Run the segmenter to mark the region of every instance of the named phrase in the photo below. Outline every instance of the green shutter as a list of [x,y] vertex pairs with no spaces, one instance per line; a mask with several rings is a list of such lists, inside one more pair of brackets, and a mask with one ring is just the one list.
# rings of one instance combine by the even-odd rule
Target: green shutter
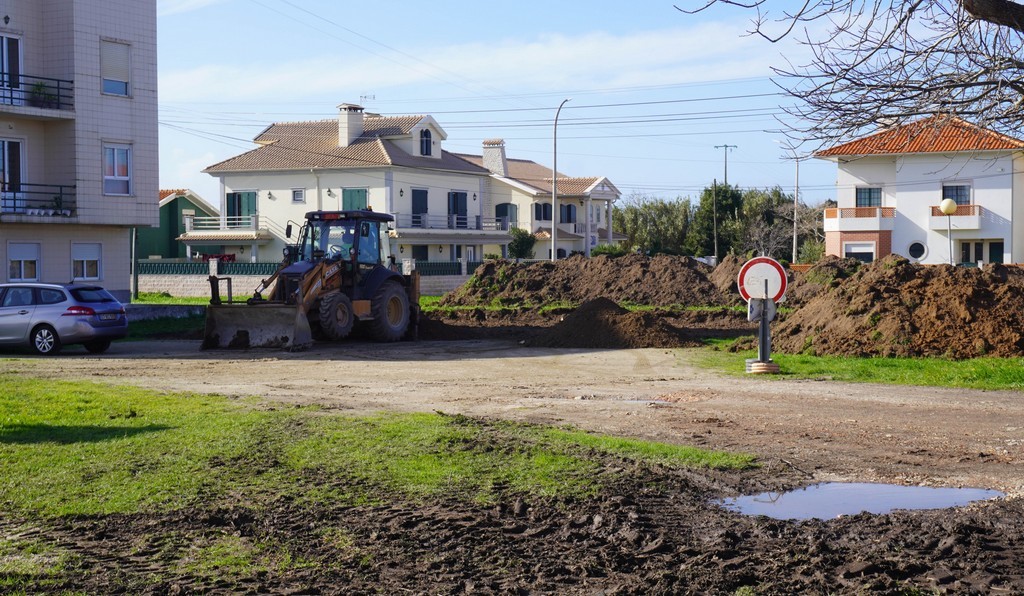
[[343,189],[342,194],[342,210],[365,210],[367,207],[367,189]]

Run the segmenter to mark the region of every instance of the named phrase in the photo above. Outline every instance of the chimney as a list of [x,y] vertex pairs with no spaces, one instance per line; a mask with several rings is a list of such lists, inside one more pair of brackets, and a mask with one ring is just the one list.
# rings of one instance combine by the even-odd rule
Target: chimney
[[508,170],[505,149],[505,145],[503,139],[487,139],[483,141],[483,166],[493,173],[502,176],[508,176]]
[[353,141],[361,136],[363,132],[363,106],[352,104],[342,104],[338,106],[339,112],[338,129],[338,147],[348,147]]

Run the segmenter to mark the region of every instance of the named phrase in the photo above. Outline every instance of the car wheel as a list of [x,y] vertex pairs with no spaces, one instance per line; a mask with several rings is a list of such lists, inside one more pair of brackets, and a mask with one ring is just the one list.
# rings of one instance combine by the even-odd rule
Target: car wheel
[[95,341],[90,341],[83,344],[87,351],[91,353],[103,353],[109,348],[111,344],[111,340],[93,340]]
[[58,353],[62,347],[59,337],[54,329],[48,325],[40,325],[33,330],[30,339],[31,348],[38,354],[43,355],[52,355]]

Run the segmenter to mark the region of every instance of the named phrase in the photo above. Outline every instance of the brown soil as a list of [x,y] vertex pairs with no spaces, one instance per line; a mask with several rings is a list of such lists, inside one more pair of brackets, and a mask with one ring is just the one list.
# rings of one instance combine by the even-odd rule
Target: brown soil
[[[311,405],[348,414],[439,411],[485,427],[494,419],[574,427],[612,435],[756,454],[761,467],[748,471],[671,470],[608,457],[598,478],[606,487],[591,499],[558,501],[501,491],[497,504],[477,505],[450,498],[423,504],[381,494],[384,505],[345,507],[322,501],[281,497],[265,504],[218,499],[161,514],[33,520],[0,511],[0,541],[37,540],[74,555],[51,576],[25,579],[0,562],[0,584],[16,578],[28,593],[539,594],[732,594],[747,586],[759,594],[830,593],[1024,593],[1024,424],[1019,424],[1019,392],[954,390],[715,375],[697,367],[689,350],[667,350],[712,337],[750,336],[754,328],[742,312],[727,309],[626,312],[611,301],[695,304],[696,294],[679,293],[678,281],[728,302],[703,268],[672,258],[633,257],[621,261],[634,286],[588,281],[588,292],[559,287],[543,295],[581,303],[579,308],[541,314],[530,309],[468,310],[424,317],[420,342],[319,344],[311,351],[199,351],[199,341],[118,342],[102,357],[71,348],[55,362],[52,358],[12,357],[8,367],[36,377],[133,384],[159,390],[259,397],[269,407]],[[910,352],[1019,354],[1023,276],[999,266],[976,270],[916,266],[889,258],[849,275],[846,263],[824,264],[819,277],[805,277],[807,301],[772,326],[777,344],[883,355],[894,344]],[[835,519],[797,522],[739,515],[715,504],[724,497],[792,488],[827,480],[999,488],[1010,497],[955,509],[848,515]],[[528,287],[549,273],[563,281],[587,263],[572,259],[553,265],[489,265],[454,302],[474,304],[530,299]],[[245,548],[272,547],[298,563],[237,572],[194,567],[194,550],[227,541]],[[293,494],[315,494],[325,486],[342,490],[356,479],[310,474]],[[236,474],[274,473],[275,456],[246,458]],[[498,439],[471,448],[506,449]],[[505,270],[502,284],[487,280]]]

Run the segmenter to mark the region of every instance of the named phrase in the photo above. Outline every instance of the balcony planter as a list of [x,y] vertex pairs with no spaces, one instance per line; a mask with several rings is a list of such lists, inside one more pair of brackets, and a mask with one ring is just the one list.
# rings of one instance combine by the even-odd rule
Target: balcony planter
[[56,94],[52,93],[49,86],[42,82],[36,82],[30,89],[28,100],[28,104],[33,107],[52,108],[57,107],[57,98]]

